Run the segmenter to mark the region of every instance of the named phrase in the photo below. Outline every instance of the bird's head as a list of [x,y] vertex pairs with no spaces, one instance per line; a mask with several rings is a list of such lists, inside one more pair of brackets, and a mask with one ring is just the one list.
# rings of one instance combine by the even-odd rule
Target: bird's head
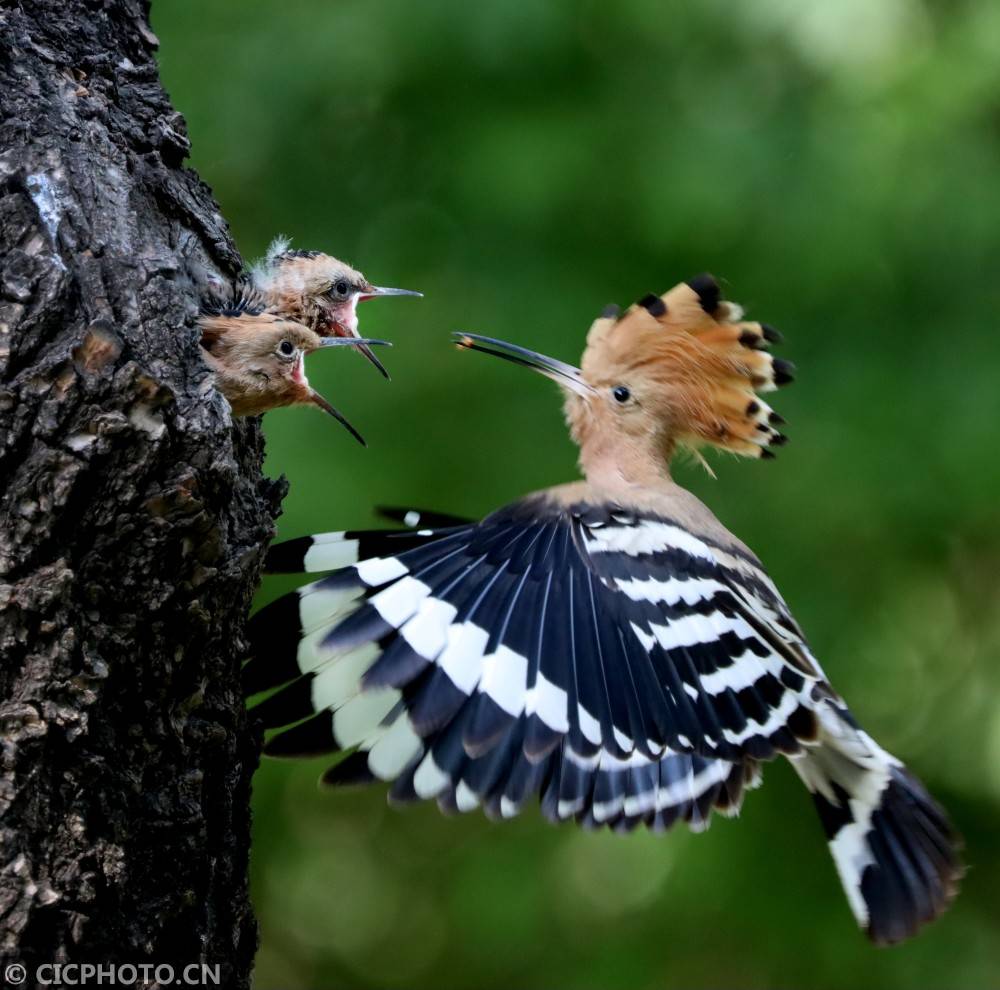
[[[357,305],[369,299],[391,296],[422,296],[417,291],[372,285],[363,274],[336,258],[318,251],[291,250],[287,238],[278,238],[271,245],[266,256],[253,270],[254,285],[267,296],[271,311],[294,317],[323,337],[359,337]],[[362,344],[357,348],[388,378],[388,373],[370,350]]]
[[722,300],[718,284],[705,274],[681,284],[661,296],[648,295],[623,313],[611,306],[591,325],[580,368],[501,341],[472,334],[455,334],[457,344],[499,356],[532,368],[555,380],[564,391],[567,422],[581,450],[581,463],[588,476],[601,473],[639,482],[664,473],[677,447],[710,444],[751,457],[774,457],[771,447],[783,444],[786,438],[773,427],[783,422],[755,393],[769,391],[791,380],[792,364],[772,358],[764,348],[781,338],[766,324],[742,321],[742,308]]
[[309,384],[305,368],[305,357],[315,351],[334,346],[391,346],[386,341],[349,337],[322,337],[298,322],[267,314],[252,316],[204,316],[201,321],[203,348],[207,353],[210,366],[215,370],[220,387],[232,406],[234,415],[259,415],[274,408],[292,405],[315,405],[338,420],[360,443],[365,443],[352,424]]

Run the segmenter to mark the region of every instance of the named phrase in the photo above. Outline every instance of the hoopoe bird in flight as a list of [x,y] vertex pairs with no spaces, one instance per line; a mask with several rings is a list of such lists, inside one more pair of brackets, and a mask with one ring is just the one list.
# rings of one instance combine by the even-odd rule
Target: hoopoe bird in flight
[[[280,235],[272,241],[264,258],[251,268],[249,289],[267,312],[299,321],[322,337],[359,338],[357,306],[361,302],[376,298],[398,296],[422,297],[422,293],[411,290],[372,285],[363,274],[339,260],[316,250],[291,250],[289,239]],[[359,341],[358,348],[386,379],[389,374],[373,352],[363,341]]]
[[851,910],[860,925],[877,944],[899,943],[946,909],[961,877],[957,834],[918,779],[862,729],[824,674],[796,621],[757,557],[669,475],[670,458],[681,448],[705,444],[763,459],[783,442],[778,415],[759,396],[790,380],[792,367],[766,351],[779,335],[765,324],[743,321],[739,306],[723,301],[715,280],[702,275],[660,296],[648,295],[623,315],[610,308],[591,326],[580,369],[497,339],[456,334],[456,343],[537,370],[560,384],[584,479],[529,495],[476,522],[411,513],[400,518],[418,528],[328,533],[272,546],[266,562],[270,572],[334,572],[262,608],[250,621],[251,655],[243,673],[248,694],[280,687],[254,709],[266,728],[282,728],[264,747],[274,757],[347,752],[323,777],[330,785],[389,780],[391,802],[434,798],[445,812],[482,808],[491,818],[510,818],[538,795],[544,816],[593,828],[665,830],[681,820],[696,831],[706,828],[713,812],[737,814],[745,791],[760,783],[762,763],[786,756],[812,796]]
[[205,361],[214,373],[217,386],[229,401],[234,417],[260,415],[272,409],[292,405],[315,405],[336,419],[364,446],[365,440],[343,415],[309,384],[305,371],[306,355],[323,348],[343,345],[359,347],[391,346],[387,341],[350,337],[321,337],[300,323],[275,316],[254,308],[250,300],[243,298],[231,307],[223,307],[212,313],[204,312],[200,320],[202,350]]

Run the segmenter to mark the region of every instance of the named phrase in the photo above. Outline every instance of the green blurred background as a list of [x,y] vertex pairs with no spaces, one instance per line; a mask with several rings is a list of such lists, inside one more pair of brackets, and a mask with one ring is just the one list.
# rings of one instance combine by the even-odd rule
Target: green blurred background
[[[729,295],[784,331],[799,381],[776,400],[793,440],[773,464],[711,457],[718,481],[688,463],[676,471],[768,564],[833,679],[867,728],[922,775],[965,833],[970,871],[954,910],[907,946],[877,952],[855,931],[807,796],[786,764],[771,766],[737,822],[718,819],[707,835],[590,835],[545,824],[536,811],[499,826],[476,814],[445,820],[432,805],[390,812],[382,788],[332,794],[315,787],[323,764],[265,764],[256,778],[253,889],[261,924],[258,988],[545,988],[1000,987],[1000,593],[998,328],[1000,228],[1000,7],[992,0],[927,3],[911,0],[627,2],[326,0],[158,0],[152,10],[166,86],[191,127],[194,165],[214,190],[246,258],[258,256],[277,231],[351,261],[378,283],[423,289],[426,299],[375,301],[361,310],[363,331],[392,338],[390,385],[359,359],[340,353],[313,358],[310,376],[366,433],[368,451],[309,409],[268,415],[269,471],[291,479],[280,536],[370,524],[372,504],[413,504],[473,515],[576,474],[554,387],[506,364],[452,350],[446,333],[458,327],[506,337],[574,362],[595,313],[707,269],[724,279]],[[284,589],[265,582],[262,601]]]

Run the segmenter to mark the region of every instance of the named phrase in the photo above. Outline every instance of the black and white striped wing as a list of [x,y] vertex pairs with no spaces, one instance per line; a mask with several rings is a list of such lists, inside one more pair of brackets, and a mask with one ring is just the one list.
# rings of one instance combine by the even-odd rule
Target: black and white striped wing
[[793,754],[817,733],[811,691],[822,676],[778,594],[752,557],[698,538],[670,520],[590,504],[567,507],[533,496],[476,523],[397,532],[329,534],[275,546],[267,559],[272,571],[342,569],[264,608],[250,621],[254,655],[244,670],[248,692],[287,684],[255,709],[269,728],[299,723],[272,737],[266,749],[274,755],[305,755],[357,748],[326,774],[329,781],[394,780],[391,795],[398,800],[435,797],[446,809],[465,810],[480,805],[496,816],[512,816],[536,793],[548,817],[628,828],[641,822],[663,828],[679,818],[702,828],[712,807],[737,811],[743,788],[757,780],[756,762],[782,752]]

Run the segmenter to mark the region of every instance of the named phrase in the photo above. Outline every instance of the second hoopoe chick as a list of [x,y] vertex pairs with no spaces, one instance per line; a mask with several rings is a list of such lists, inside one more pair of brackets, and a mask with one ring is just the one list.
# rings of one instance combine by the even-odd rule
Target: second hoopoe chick
[[[299,321],[321,336],[359,337],[357,304],[370,299],[393,296],[423,296],[420,292],[374,285],[361,273],[340,260],[319,251],[291,249],[288,238],[278,237],[271,244],[264,258],[253,266],[250,274],[252,289],[269,312]],[[387,379],[388,373],[371,349],[362,343],[357,347]]]
[[206,314],[201,317],[202,346],[206,362],[215,374],[217,386],[229,401],[234,417],[260,415],[273,409],[293,405],[315,405],[335,418],[364,446],[363,438],[344,416],[310,385],[305,372],[305,359],[308,354],[325,347],[389,345],[386,341],[355,338],[322,338],[300,323],[261,313],[240,313],[234,309],[233,314]]
[[659,296],[649,295],[622,315],[607,311],[591,328],[580,369],[490,337],[459,334],[456,342],[536,370],[559,383],[585,479],[529,495],[475,523],[394,512],[419,529],[328,533],[276,545],[266,562],[271,571],[336,571],[261,609],[250,621],[253,654],[243,673],[248,693],[284,685],[255,709],[266,727],[285,727],[264,746],[271,755],[298,756],[349,751],[323,778],[331,784],[389,780],[394,801],[434,798],[445,811],[483,810],[496,819],[515,816],[535,794],[549,819],[626,831],[642,825],[661,831],[682,820],[697,831],[707,827],[713,810],[734,816],[767,760],[786,756],[812,796],[851,910],[873,942],[898,943],[946,909],[961,877],[956,836],[945,814],[914,775],[861,728],[828,680],[781,595],[756,556],[669,475],[670,459],[680,447],[706,444],[760,458],[781,442],[775,413],[757,395],[788,381],[791,369],[763,349],[777,334],[722,300],[716,282],[704,275]]

